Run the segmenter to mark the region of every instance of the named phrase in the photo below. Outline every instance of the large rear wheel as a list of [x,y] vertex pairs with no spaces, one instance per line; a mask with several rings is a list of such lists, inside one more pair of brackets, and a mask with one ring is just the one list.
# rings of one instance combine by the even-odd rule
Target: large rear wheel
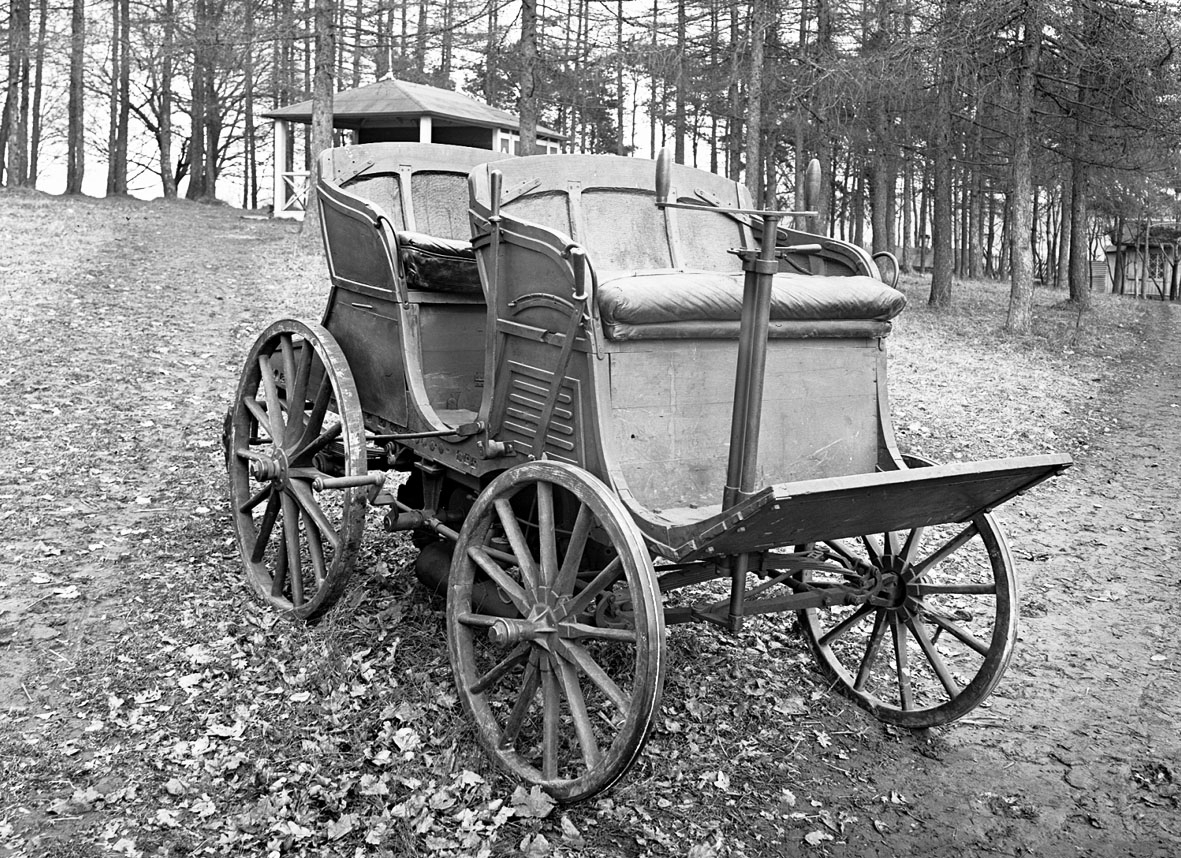
[[[579,802],[609,787],[625,774],[642,750],[658,714],[664,678],[664,631],[662,606],[651,561],[635,523],[617,498],[597,479],[581,469],[558,462],[542,461],[518,465],[499,476],[480,494],[461,531],[450,573],[447,612],[448,642],[460,699],[474,720],[482,746],[501,767],[564,802]],[[516,617],[503,617],[481,605],[479,582],[490,579],[514,606]]]
[[248,584],[261,600],[301,618],[313,619],[329,608],[342,593],[355,558],[364,523],[366,501],[361,486],[330,487],[342,477],[359,479],[366,476],[366,451],[363,421],[356,389],[344,355],[329,332],[319,325],[283,319],[271,325],[259,336],[246,362],[226,424],[226,448],[232,515]]

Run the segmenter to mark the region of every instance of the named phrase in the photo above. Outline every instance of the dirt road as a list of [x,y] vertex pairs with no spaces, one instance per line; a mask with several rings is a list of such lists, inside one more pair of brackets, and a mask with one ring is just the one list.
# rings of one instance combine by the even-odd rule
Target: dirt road
[[1016,655],[1003,684],[987,706],[925,745],[918,738],[920,755],[895,757],[874,776],[884,784],[907,783],[910,791],[894,832],[858,847],[873,855],[926,854],[934,855],[1177,856],[1181,851],[1181,610],[1176,595],[1181,576],[1181,332],[1176,311],[1162,307],[1150,332],[1159,347],[1152,359],[1126,372],[1122,392],[1102,405],[1107,429],[1067,475],[1004,508],[1003,519],[1018,553],[1022,579],[1023,624]]
[[[455,749],[444,744],[459,734],[437,614],[400,572],[378,563],[355,593],[356,620],[339,613],[314,635],[287,628],[252,607],[237,579],[236,551],[225,514],[218,432],[241,359],[256,332],[275,317],[318,315],[323,298],[322,261],[295,253],[286,227],[200,206],[59,200],[9,193],[0,203],[0,389],[5,441],[0,464],[0,855],[258,854],[304,842],[310,854],[435,854],[461,806],[508,852],[543,831],[562,855],[564,826],[489,811],[504,789],[465,736]],[[701,855],[1171,856],[1181,853],[1181,609],[1174,595],[1181,580],[1181,323],[1164,305],[1152,312],[1156,357],[1123,369],[1122,383],[1099,406],[1105,427],[1066,476],[1004,507],[1002,518],[1018,557],[1024,619],[1014,664],[990,703],[956,726],[916,737],[884,728],[857,710],[834,703],[796,640],[730,641],[705,635],[672,637],[673,658],[694,672],[670,677],[662,725],[639,768],[609,798],[572,812],[567,822],[586,833],[592,855],[682,854],[693,844]],[[432,755],[404,759],[401,781],[389,781],[355,750],[389,741],[377,730],[394,703],[419,714]],[[397,639],[374,647],[381,671],[349,661],[314,695],[302,685],[339,638],[376,634],[398,616]],[[422,794],[439,820],[434,842],[411,833],[398,845],[380,832],[398,825],[389,811]],[[445,763],[468,784],[462,800],[429,782]],[[809,711],[774,724],[776,686]],[[279,686],[308,711],[258,702]],[[773,734],[776,751],[727,731],[742,717],[756,740]],[[408,649],[423,690],[397,684]],[[365,770],[370,792],[350,786],[351,773]],[[302,714],[301,733],[283,733]]]

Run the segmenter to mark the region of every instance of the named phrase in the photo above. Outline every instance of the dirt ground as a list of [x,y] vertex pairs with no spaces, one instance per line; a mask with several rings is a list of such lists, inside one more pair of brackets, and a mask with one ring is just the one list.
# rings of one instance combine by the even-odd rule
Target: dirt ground
[[[373,633],[394,611],[408,623],[389,646],[418,647],[442,715],[449,711],[445,649],[415,638],[414,623],[437,629],[437,610],[412,593],[394,557],[370,561],[351,599],[358,625],[285,632],[248,599],[240,583],[225,503],[219,431],[243,356],[257,331],[279,316],[318,317],[323,298],[323,262],[296,250],[289,226],[222,209],[165,203],[71,201],[9,192],[0,196],[0,412],[6,438],[0,464],[0,856],[243,854],[313,854],[463,854],[462,841],[425,835],[390,842],[367,819],[397,820],[373,779],[323,805],[328,834],[317,840],[314,815],[292,813],[284,830],[257,817],[287,812],[277,796],[303,776],[299,761],[273,774],[288,746],[274,714],[261,729],[271,744],[249,744],[266,669],[288,680],[307,653],[328,646],[323,636]],[[720,670],[701,679],[670,677],[662,726],[638,769],[608,798],[571,814],[530,821],[526,812],[480,829],[505,854],[586,854],[1171,856],[1181,854],[1181,611],[1172,589],[1181,584],[1181,326],[1170,307],[1147,310],[1143,349],[1121,359],[1060,437],[1084,424],[1089,434],[1072,442],[1077,465],[1063,477],[1005,506],[1001,516],[1018,560],[1024,621],[1014,663],[990,702],[954,726],[913,736],[888,729],[829,696],[795,643],[776,669],[813,708],[803,719],[777,725],[772,708],[758,725],[785,735],[757,761],[728,730],[733,700],[696,697],[712,678],[740,689],[750,678],[743,656],[764,644],[671,636],[674,666]],[[505,788],[462,740],[454,750],[429,737],[486,810]],[[358,681],[344,694],[388,709],[410,690],[387,678],[385,691]],[[188,761],[202,737],[235,750],[218,772]],[[226,685],[198,694],[224,652]],[[920,396],[898,397],[915,433]],[[453,804],[438,803],[424,818],[458,820]],[[234,773],[252,766],[257,775],[249,793]],[[398,797],[413,799],[419,779],[400,781]],[[993,431],[1032,419],[1019,408]]]

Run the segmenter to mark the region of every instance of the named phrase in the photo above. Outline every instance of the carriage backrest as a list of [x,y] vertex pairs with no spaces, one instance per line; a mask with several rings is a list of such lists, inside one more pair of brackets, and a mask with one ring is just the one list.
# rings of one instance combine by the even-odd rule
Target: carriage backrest
[[736,271],[739,262],[728,250],[737,246],[751,246],[751,232],[745,224],[710,207],[715,206],[750,207],[746,188],[721,176],[674,164],[670,199],[702,205],[702,211],[656,209],[654,161],[610,155],[542,155],[511,159],[472,172],[472,201],[486,209],[491,205],[489,175],[493,169],[502,172],[501,209],[504,213],[554,229],[584,247],[597,271],[625,271],[673,268],[697,268],[715,271]]
[[505,153],[453,145],[422,143],[371,143],[328,150],[322,157],[321,174],[324,180],[379,207],[389,220],[395,231],[417,232],[442,238],[466,240],[471,236],[467,214],[468,202],[467,175],[478,164],[512,157]]
[[[369,287],[385,292],[396,292],[400,286],[398,254],[425,257],[437,262],[441,251],[444,270],[453,272],[458,285],[438,284],[442,290],[480,293],[478,276],[470,259],[467,176],[473,165],[510,157],[504,153],[451,145],[412,143],[374,143],[326,150],[320,157],[319,201],[330,272],[338,285]],[[414,248],[421,242],[395,240],[399,232],[413,239],[431,236],[425,256]],[[412,288],[432,288],[428,278],[419,278]],[[401,270],[405,272],[407,259],[402,259]],[[423,268],[412,264],[411,271]]]

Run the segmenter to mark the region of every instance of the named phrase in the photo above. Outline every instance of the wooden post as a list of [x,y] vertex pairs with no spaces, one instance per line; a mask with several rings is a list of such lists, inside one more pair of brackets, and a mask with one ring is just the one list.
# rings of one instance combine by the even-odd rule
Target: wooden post
[[283,176],[288,160],[289,138],[289,127],[286,120],[276,119],[274,123],[273,136],[274,149],[273,168],[273,202],[272,217],[281,217],[286,208],[286,187]]

